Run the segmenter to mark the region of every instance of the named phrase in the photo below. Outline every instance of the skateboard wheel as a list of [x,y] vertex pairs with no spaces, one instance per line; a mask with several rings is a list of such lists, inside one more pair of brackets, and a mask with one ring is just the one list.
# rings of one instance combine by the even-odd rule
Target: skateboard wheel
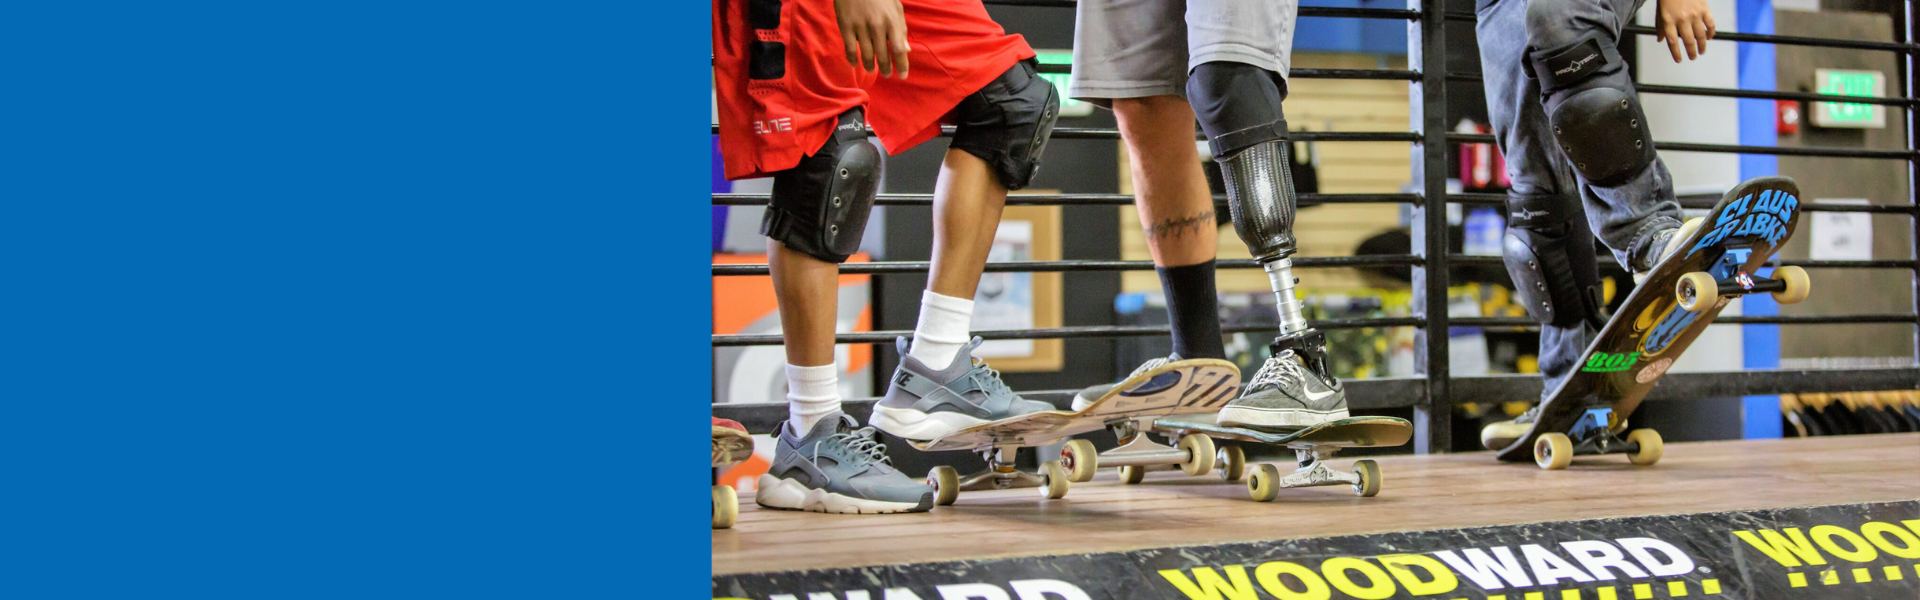
[[1637,429],[1630,431],[1625,441],[1638,444],[1639,451],[1629,454],[1630,463],[1638,465],[1653,465],[1661,459],[1663,454],[1663,439],[1657,431],[1650,429]]
[[1773,292],[1772,296],[1779,304],[1793,304],[1801,302],[1808,297],[1810,290],[1810,282],[1804,269],[1797,266],[1786,266],[1775,269],[1772,277],[1785,283],[1785,290]]
[[1145,467],[1140,465],[1120,466],[1119,473],[1122,482],[1126,484],[1137,484],[1143,481],[1145,473]]
[[959,491],[959,480],[957,470],[949,466],[939,465],[930,470],[927,479],[927,483],[934,488],[935,504],[941,506],[952,505],[957,498]]
[[726,485],[713,485],[712,490],[713,509],[712,514],[712,529],[727,529],[732,527],[735,523],[738,511],[738,504],[737,495],[733,487]]
[[1353,471],[1360,480],[1352,486],[1356,495],[1362,497],[1372,497],[1377,495],[1381,489],[1382,481],[1381,472],[1376,462],[1372,460],[1360,460],[1355,462]]
[[1682,276],[1676,283],[1675,291],[1676,299],[1682,308],[1691,312],[1701,312],[1716,305],[1718,301],[1718,284],[1711,274],[1703,272],[1691,272]]
[[1233,482],[1241,480],[1245,475],[1246,467],[1244,450],[1239,446],[1224,446],[1219,449],[1217,459],[1221,476],[1224,481]]
[[1187,434],[1179,440],[1178,448],[1188,453],[1188,460],[1180,465],[1184,472],[1191,476],[1201,476],[1212,470],[1215,456],[1215,445],[1210,437],[1200,434]]
[[1543,433],[1535,442],[1534,447],[1535,462],[1540,468],[1548,470],[1561,470],[1570,465],[1574,452],[1570,438],[1566,434],[1555,432]]
[[1045,498],[1050,500],[1059,499],[1065,496],[1069,488],[1069,474],[1058,460],[1044,462],[1041,469],[1043,486],[1041,490]]
[[1071,482],[1082,483],[1091,481],[1096,473],[1098,466],[1098,453],[1091,441],[1081,439],[1075,439],[1067,442],[1061,452],[1060,462],[1067,471]]
[[1256,466],[1248,480],[1248,489],[1250,497],[1256,502],[1271,502],[1278,496],[1280,472],[1276,466],[1269,464],[1261,464]]

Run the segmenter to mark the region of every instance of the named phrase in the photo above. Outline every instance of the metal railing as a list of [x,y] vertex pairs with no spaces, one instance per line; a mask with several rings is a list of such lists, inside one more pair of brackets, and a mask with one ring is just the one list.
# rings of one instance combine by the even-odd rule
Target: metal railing
[[[1300,194],[1300,205],[1390,203],[1418,206],[1424,243],[1411,254],[1293,258],[1300,268],[1407,267],[1418,274],[1414,317],[1325,319],[1309,321],[1319,329],[1411,326],[1442,333],[1447,327],[1538,328],[1532,319],[1496,317],[1449,318],[1444,308],[1450,267],[1501,265],[1500,257],[1449,254],[1445,204],[1505,207],[1504,193],[1448,193],[1449,150],[1460,144],[1493,143],[1493,135],[1452,133],[1447,122],[1447,84],[1480,81],[1479,74],[1445,72],[1448,24],[1475,22],[1474,14],[1434,10],[1419,0],[1410,0],[1408,9],[1301,7],[1299,17],[1405,20],[1408,28],[1410,70],[1292,68],[1290,78],[1408,80],[1411,97],[1409,131],[1343,132],[1293,132],[1293,140],[1312,142],[1407,142],[1420,149],[1412,174],[1414,194]],[[1906,112],[1905,150],[1654,142],[1660,150],[1792,156],[1809,156],[1908,161],[1909,170],[1907,205],[1802,204],[1805,211],[1920,216],[1920,151],[1915,150],[1920,128],[1913,117],[1920,103],[1915,81],[1920,55],[1913,35],[1920,23],[1909,0],[1899,41],[1889,42],[1730,32],[1716,33],[1717,40],[1895,52],[1902,55],[1904,96],[1861,97],[1801,92],[1636,84],[1641,93],[1872,104]],[[1425,370],[1423,375],[1346,381],[1353,409],[1412,408],[1415,412],[1417,453],[1447,451],[1455,397],[1495,402],[1538,398],[1542,380],[1537,376],[1449,377],[1449,335],[1428,335],[1416,349]],[[1652,400],[1759,394],[1920,389],[1920,365],[1887,368],[1771,370],[1670,374],[1648,399]],[[1816,316],[1779,315],[1719,317],[1716,324],[1915,324],[1915,353],[1920,357],[1920,278],[1915,278],[1911,313]],[[1166,335],[1168,326],[1075,326],[974,332],[985,339],[1060,339]],[[988,262],[986,272],[1151,271],[1152,262],[1126,259]],[[1776,260],[1779,264],[1821,269],[1889,269],[1920,273],[1920,235],[1914,236],[1913,258],[1864,260]],[[1134,203],[1126,194],[1061,193],[1009,196],[1008,205],[1117,206]],[[763,432],[785,417],[785,404],[716,405],[715,410]],[[882,261],[841,265],[841,273],[878,275],[927,273],[928,261]],[[871,331],[836,335],[837,344],[884,344],[912,331]],[[713,347],[778,345],[779,335],[713,335]],[[1062,127],[1054,129],[1054,139],[1119,139],[1117,129]],[[767,264],[714,264],[713,277],[767,275]],[[932,194],[880,194],[879,206],[930,206]],[[767,194],[713,194],[715,206],[763,205]],[[984,0],[991,5],[1073,8],[1074,0]],[[1065,404],[1073,393],[1068,390],[1025,392],[1026,397]],[[1276,326],[1223,326],[1225,333],[1276,332]],[[1219,269],[1256,269],[1255,260],[1218,260]],[[848,401],[847,411],[863,419],[872,399]],[[1682,197],[1685,208],[1709,208],[1717,198]],[[1068,65],[1040,65],[1041,72],[1068,73]],[[1655,35],[1651,28],[1630,25],[1628,35]],[[1603,249],[1602,269],[1622,270]]]

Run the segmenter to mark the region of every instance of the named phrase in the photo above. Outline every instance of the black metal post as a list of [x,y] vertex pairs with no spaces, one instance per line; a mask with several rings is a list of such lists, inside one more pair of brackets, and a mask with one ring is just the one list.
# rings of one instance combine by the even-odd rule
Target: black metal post
[[[1916,314],[1916,319],[1920,319],[1920,214],[1908,214],[1910,242],[1913,247],[1914,275],[1911,302]],[[1920,58],[1914,51],[1903,52],[1904,81],[1906,96],[1910,98],[1920,98],[1920,82],[1916,82],[1916,77],[1920,77]],[[1905,26],[1902,31],[1900,42],[1912,44],[1920,37],[1920,13],[1916,13],[1914,0],[1904,2],[1905,14]],[[1907,146],[1909,150],[1920,149],[1920,122],[1916,122],[1920,112],[1913,105],[1906,106]],[[1911,206],[1920,208],[1920,160],[1909,159],[1909,201]],[[1914,348],[1916,364],[1920,364],[1920,321],[1914,327]]]
[[1415,409],[1415,451],[1422,454],[1450,451],[1452,406],[1449,394],[1448,271],[1446,262],[1448,253],[1446,134],[1446,83],[1445,6],[1441,0],[1409,0],[1409,7],[1421,10],[1419,18],[1409,22],[1409,64],[1418,66],[1421,78],[1411,85],[1411,128],[1422,137],[1415,147],[1418,153],[1413,178],[1423,197],[1422,207],[1424,246],[1414,250],[1425,259],[1418,268],[1423,277],[1423,300],[1416,308],[1425,319],[1424,342],[1418,350],[1425,368],[1426,398]]

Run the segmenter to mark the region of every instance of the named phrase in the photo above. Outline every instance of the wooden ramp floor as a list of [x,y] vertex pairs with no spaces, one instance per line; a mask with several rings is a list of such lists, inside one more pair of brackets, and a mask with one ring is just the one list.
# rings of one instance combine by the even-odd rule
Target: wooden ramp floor
[[[1346,486],[1287,489],[1272,503],[1251,502],[1243,484],[1223,483],[1217,476],[1189,477],[1177,472],[1153,472],[1143,484],[1123,486],[1107,468],[1092,482],[1075,484],[1063,500],[1046,501],[1035,488],[962,492],[957,503],[928,513],[892,515],[835,515],[761,509],[744,493],[736,527],[712,532],[714,575],[1117,550],[1588,519],[1920,499],[1920,433],[1796,439],[1669,444],[1662,462],[1652,467],[1631,466],[1624,456],[1584,457],[1566,471],[1543,471],[1530,464],[1500,464],[1488,453],[1380,458],[1384,485],[1379,497],[1358,499]],[[1329,466],[1350,469],[1351,460],[1335,458]]]

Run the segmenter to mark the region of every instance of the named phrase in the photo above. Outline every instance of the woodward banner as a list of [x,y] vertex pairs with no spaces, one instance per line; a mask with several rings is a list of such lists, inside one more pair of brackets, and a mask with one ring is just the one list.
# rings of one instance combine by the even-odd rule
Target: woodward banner
[[1915,600],[1920,597],[1920,501],[1609,519],[1096,553],[715,576],[712,591],[715,599],[784,600],[1377,600],[1400,598],[1499,600],[1633,600],[1686,598]]

